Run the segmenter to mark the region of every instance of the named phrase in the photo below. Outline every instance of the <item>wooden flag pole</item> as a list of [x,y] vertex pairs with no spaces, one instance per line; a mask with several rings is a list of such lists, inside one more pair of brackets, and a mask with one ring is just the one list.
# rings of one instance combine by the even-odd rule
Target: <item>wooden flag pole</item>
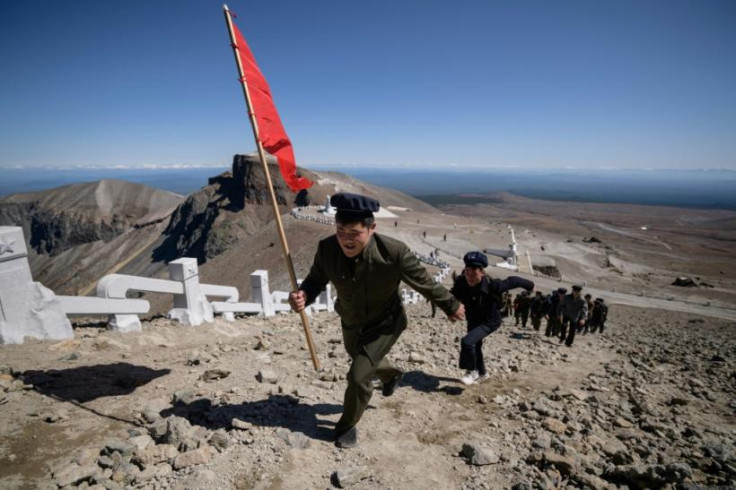
[[[253,109],[249,91],[245,77],[244,71],[237,49],[230,11],[226,5],[223,6],[226,21],[236,63],[240,77],[241,84],[249,115],[254,137],[270,194],[279,235],[293,291],[299,289],[293,263],[286,238],[271,177],[263,147],[260,141],[257,123]],[[321,365],[318,359],[305,310],[301,310],[300,314],[308,347],[315,371],[321,370]]]

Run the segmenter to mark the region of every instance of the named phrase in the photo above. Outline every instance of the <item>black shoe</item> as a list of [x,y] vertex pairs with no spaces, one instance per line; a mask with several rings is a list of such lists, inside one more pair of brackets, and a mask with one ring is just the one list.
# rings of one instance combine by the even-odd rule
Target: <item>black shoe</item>
[[402,373],[397,374],[393,379],[383,384],[382,391],[382,396],[388,397],[393,394],[400,383],[404,375],[403,371]]
[[352,448],[358,446],[358,433],[357,428],[354,426],[336,435],[335,445],[340,448]]

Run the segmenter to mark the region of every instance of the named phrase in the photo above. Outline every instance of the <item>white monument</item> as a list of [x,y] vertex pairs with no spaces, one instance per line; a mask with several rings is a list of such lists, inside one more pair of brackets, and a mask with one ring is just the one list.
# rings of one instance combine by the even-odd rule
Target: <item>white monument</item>
[[27,249],[21,227],[0,226],[0,344],[23,343],[25,336],[43,339],[62,339],[73,338],[73,330],[60,301],[52,291],[37,282],[33,282],[27,255]]
[[500,249],[484,249],[483,252],[489,255],[500,257],[506,260],[495,264],[496,267],[500,267],[510,269],[515,271],[519,271],[518,262],[518,257],[517,244],[513,229],[509,224],[511,239],[511,243],[506,250]]
[[326,201],[325,206],[321,211],[323,214],[333,216],[336,214],[336,210],[332,206],[330,201],[331,197],[331,196],[327,195],[326,197]]

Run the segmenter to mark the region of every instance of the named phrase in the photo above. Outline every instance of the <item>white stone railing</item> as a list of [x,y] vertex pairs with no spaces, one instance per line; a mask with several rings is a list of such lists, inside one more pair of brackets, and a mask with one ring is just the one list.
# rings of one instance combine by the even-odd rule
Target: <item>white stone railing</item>
[[[97,284],[96,297],[58,296],[32,279],[22,227],[0,227],[0,343],[22,343],[25,336],[47,339],[73,338],[73,332],[67,315],[109,315],[108,328],[122,332],[141,331],[141,323],[138,315],[149,313],[150,305],[147,300],[126,298],[131,291],[169,294],[173,296],[173,307],[167,315],[183,324],[192,326],[213,321],[215,314],[221,314],[224,319],[232,321],[235,313],[252,313],[270,316],[291,310],[288,301],[288,292],[270,291],[267,270],[258,270],[250,275],[253,302],[240,302],[237,288],[230,286],[200,284],[197,262],[195,258],[182,258],[169,263],[169,280],[117,274],[105,276]],[[334,299],[330,284],[307,309],[308,314],[318,311],[334,311]],[[403,289],[401,293],[403,303],[415,303],[422,298],[416,291]],[[432,277],[438,282],[442,281],[450,269],[444,268]],[[224,301],[211,301],[217,297]]]
[[56,296],[60,301],[63,312],[67,315],[135,315],[148,313],[150,309],[150,302],[140,299],[124,299],[112,301],[108,301],[104,298],[79,296]]
[[[415,290],[407,288],[401,288],[401,298],[403,304],[413,304],[418,302],[424,300],[423,296]],[[438,283],[441,283],[450,271],[450,267],[446,268],[443,268],[437,273],[432,276],[433,280]]]
[[444,269],[449,268],[449,263],[446,262],[435,257],[429,257],[421,254],[415,251],[412,251],[413,255],[421,262],[426,264],[435,266]]
[[302,220],[316,222],[322,224],[333,226],[335,225],[334,217],[330,217],[323,215],[302,214],[301,211],[304,209],[308,209],[313,210],[316,212],[324,208],[321,206],[306,206],[299,208],[293,208],[290,213],[293,218]]
[[[268,271],[262,270],[255,271],[251,276],[251,288],[254,302],[239,302],[239,293],[235,287],[199,283],[197,261],[193,258],[181,258],[169,263],[169,280],[116,274],[105,276],[97,285],[97,295],[102,298],[124,299],[130,291],[151,292],[170,294],[174,295],[174,308],[169,311],[168,317],[177,320],[182,324],[195,326],[205,322],[212,322],[214,314],[222,314],[224,319],[232,321],[235,313],[248,313],[272,316],[276,313],[291,310],[288,301],[288,292],[275,291],[271,293],[269,289]],[[111,316],[109,323],[110,328],[120,331],[137,331],[141,329],[140,319],[134,314],[122,314],[110,312]],[[321,310],[333,311],[334,305],[328,291],[325,291],[315,304],[311,305],[308,311]],[[226,301],[208,301],[212,297],[224,297]]]

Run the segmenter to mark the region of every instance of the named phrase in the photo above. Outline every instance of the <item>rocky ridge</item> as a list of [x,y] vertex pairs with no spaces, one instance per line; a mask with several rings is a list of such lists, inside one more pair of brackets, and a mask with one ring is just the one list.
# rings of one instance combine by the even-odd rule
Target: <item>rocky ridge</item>
[[123,181],[104,180],[65,186],[47,191],[13,195],[0,199],[0,226],[21,226],[28,245],[30,263],[34,278],[59,294],[86,294],[97,280],[141,254],[147,245],[157,240],[170,215],[183,198],[175,194]]
[[130,229],[144,227],[167,219],[176,206],[181,202],[182,197],[170,192],[158,190],[144,185],[114,180],[101,181],[64,186],[52,190],[13,195],[0,199],[0,225],[11,225],[22,226],[31,248],[38,253],[53,256],[76,246],[97,241],[109,241]]
[[[269,268],[274,284],[288,283],[288,275],[284,269],[270,269],[270,265],[279,263],[281,251],[272,245],[278,241],[273,222],[273,209],[261,163],[256,154],[234,156],[232,170],[211,178],[206,186],[186,198],[167,192],[123,181],[108,180],[65,186],[45,191],[13,195],[0,199],[0,225],[22,226],[28,243],[29,259],[34,278],[59,294],[88,294],[100,278],[112,272],[153,277],[167,277],[166,263],[183,256],[196,257],[204,273],[216,278],[225,275],[237,276],[237,281],[228,283],[238,287],[245,297],[249,291],[248,275],[257,268]],[[369,185],[337,172],[318,173],[300,169],[302,175],[313,180],[314,184],[309,190],[294,195],[286,187],[275,160],[269,156],[268,163],[280,212],[285,217],[294,206],[324,203],[327,196],[342,191],[365,193],[378,197],[385,204],[430,211],[435,208],[402,193]],[[239,257],[225,266],[206,264],[228,252]],[[313,227],[294,225],[298,232],[313,236],[316,231]],[[314,250],[305,248],[296,252],[312,257]],[[252,261],[254,247],[259,249],[257,262]],[[153,309],[165,308],[154,298]]]

